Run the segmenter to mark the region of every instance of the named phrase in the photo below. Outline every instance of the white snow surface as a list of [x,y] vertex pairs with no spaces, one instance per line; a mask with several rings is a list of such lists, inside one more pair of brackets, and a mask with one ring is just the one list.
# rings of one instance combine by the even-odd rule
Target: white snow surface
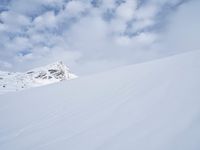
[[70,72],[68,67],[61,61],[55,63],[42,67],[31,70],[24,73],[22,73],[16,72],[18,73],[10,72],[6,72],[0,71],[0,94],[4,94],[8,92],[20,91],[21,90],[33,87],[36,87],[50,84],[58,82],[65,80],[70,80],[78,77]]
[[124,67],[106,72],[56,84],[35,88],[13,93],[6,94],[0,96],[0,150],[134,150],[200,150],[200,51],[195,51],[187,53],[149,62]]

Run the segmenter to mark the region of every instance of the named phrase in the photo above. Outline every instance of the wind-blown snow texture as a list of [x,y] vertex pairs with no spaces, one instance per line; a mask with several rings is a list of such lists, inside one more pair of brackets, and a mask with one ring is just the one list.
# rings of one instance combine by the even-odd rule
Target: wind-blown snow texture
[[188,53],[146,63],[126,67],[103,73],[43,87],[36,88],[0,96],[0,149],[3,150],[134,150],[200,150],[200,51]]

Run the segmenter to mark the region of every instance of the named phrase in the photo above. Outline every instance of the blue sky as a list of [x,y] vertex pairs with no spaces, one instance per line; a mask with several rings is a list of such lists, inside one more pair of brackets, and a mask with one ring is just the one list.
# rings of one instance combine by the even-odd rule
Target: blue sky
[[18,0],[1,0],[0,5],[0,70],[22,71],[57,61],[62,60],[74,70],[80,74],[87,74],[101,71],[127,64],[135,63],[186,51],[196,50],[200,48],[199,40],[200,30],[200,20],[198,16],[200,15],[200,2],[196,0],[107,0]]

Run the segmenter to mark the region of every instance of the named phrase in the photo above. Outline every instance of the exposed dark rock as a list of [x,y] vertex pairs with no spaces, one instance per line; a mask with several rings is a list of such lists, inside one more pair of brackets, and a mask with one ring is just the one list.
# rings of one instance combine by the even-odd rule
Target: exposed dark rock
[[51,69],[49,70],[48,70],[51,74],[59,71],[55,69]]
[[48,79],[52,79],[52,77],[50,76],[48,76]]
[[31,72],[27,72],[27,74],[33,74],[35,72],[33,71],[29,71]]
[[42,77],[42,79],[47,79],[47,76],[43,76],[45,77]]
[[34,78],[44,78],[47,74],[48,73],[42,72],[37,76]]

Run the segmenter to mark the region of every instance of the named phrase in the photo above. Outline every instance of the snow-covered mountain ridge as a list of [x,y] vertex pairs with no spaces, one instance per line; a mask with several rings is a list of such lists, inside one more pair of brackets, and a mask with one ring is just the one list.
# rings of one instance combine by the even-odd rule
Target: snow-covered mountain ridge
[[11,72],[6,72],[0,71],[0,94],[7,92],[17,91],[28,88],[32,87],[41,86],[58,82],[65,80],[70,80],[76,78],[77,76],[71,73],[68,67],[61,61],[42,67],[31,70],[24,73],[18,73],[20,72],[15,73]]

